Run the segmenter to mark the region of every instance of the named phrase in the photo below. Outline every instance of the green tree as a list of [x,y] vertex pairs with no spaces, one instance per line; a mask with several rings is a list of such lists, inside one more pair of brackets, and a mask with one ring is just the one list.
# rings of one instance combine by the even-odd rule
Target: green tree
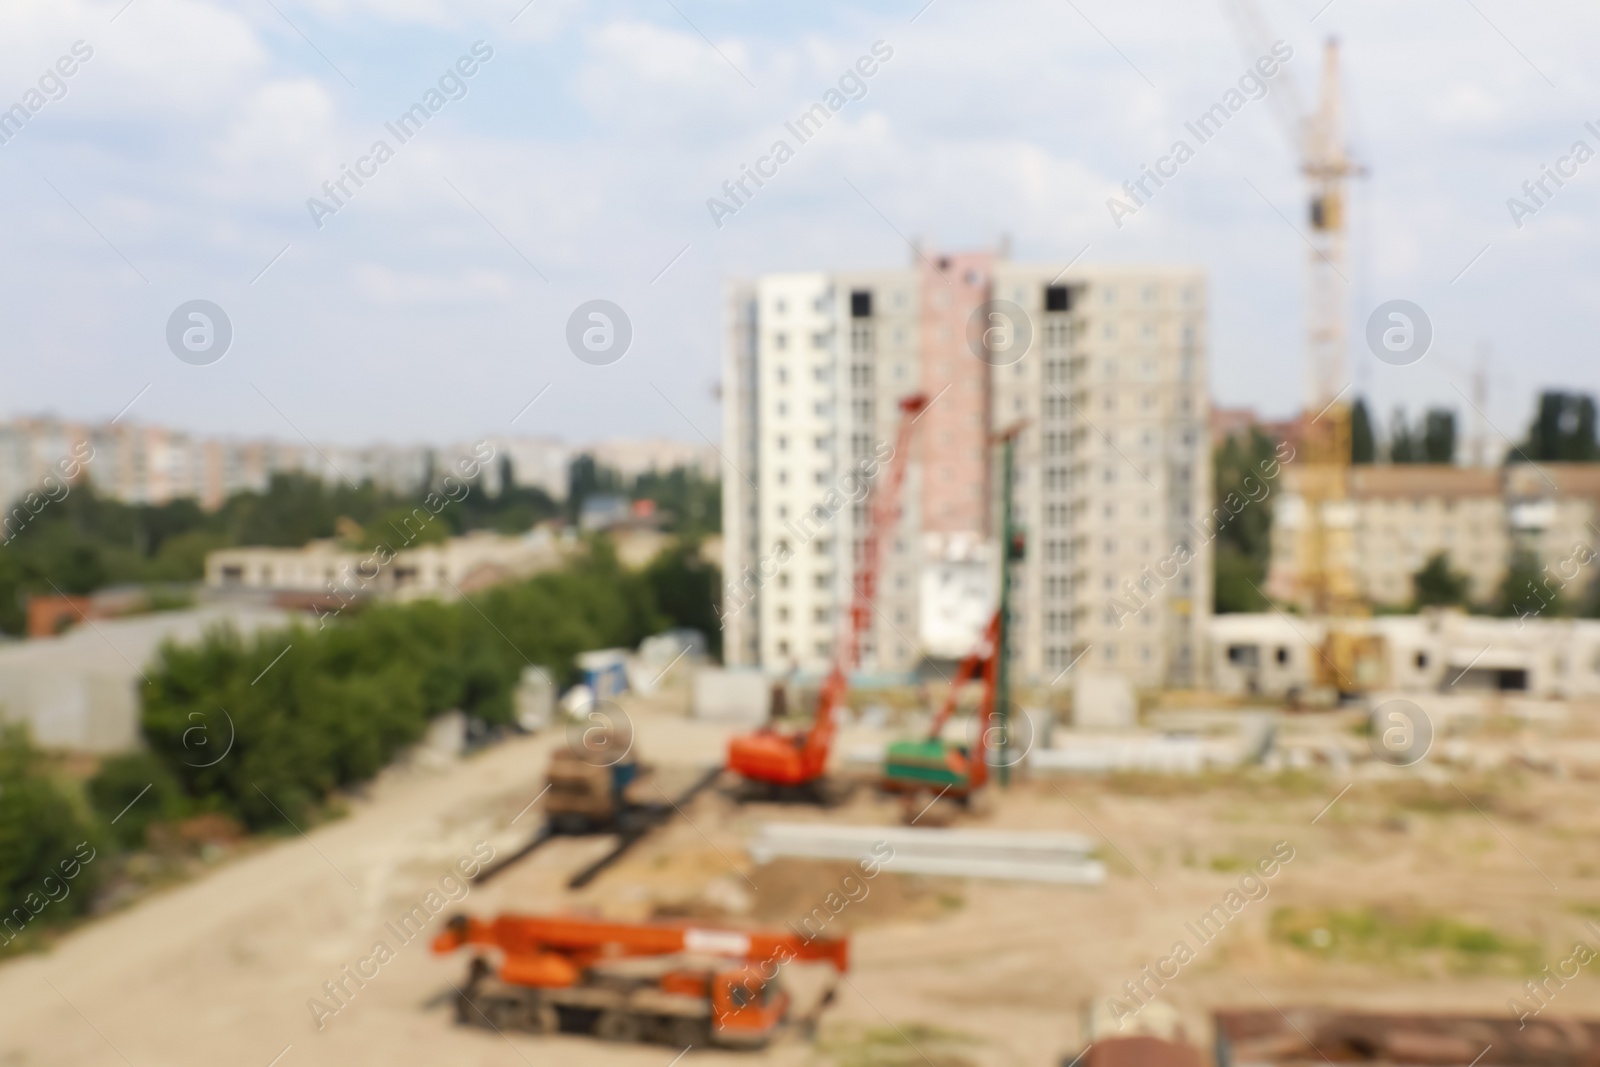
[[1422,462],[1423,456],[1421,443],[1414,435],[1403,407],[1396,407],[1390,419],[1388,458],[1392,464],[1408,464]]
[[155,755],[145,750],[112,757],[107,760],[89,783],[89,796],[96,812],[119,844],[130,849],[141,847],[145,843],[147,827],[156,822],[180,819],[188,812],[187,800],[177,779]]
[[1600,458],[1600,446],[1597,442],[1595,400],[1589,395],[1547,390],[1541,394],[1534,419],[1530,426],[1527,439],[1519,448],[1507,455],[1508,462],[1527,460],[1536,462],[1551,461],[1592,462]]
[[1536,555],[1525,549],[1519,549],[1514,552],[1506,574],[1493,601],[1488,605],[1489,613],[1503,617],[1522,616],[1540,616],[1549,617],[1570,614],[1571,607],[1558,589],[1548,578]]
[[699,543],[681,542],[659,554],[644,571],[644,578],[660,611],[676,626],[698,630],[706,635],[709,655],[719,660],[722,654],[722,637],[719,613],[721,579],[720,569],[701,558]]
[[1373,464],[1376,459],[1376,443],[1370,414],[1363,398],[1359,397],[1353,403],[1351,411],[1351,463],[1356,464]]
[[47,774],[21,728],[0,729],[0,951],[20,937],[27,944],[40,930],[66,921],[87,910],[104,866],[93,864],[101,844],[91,823],[80,813],[77,805]]
[[591,496],[605,494],[619,494],[624,492],[623,477],[616,471],[597,463],[593,456],[585,453],[570,461],[568,473],[568,490],[566,504],[568,522],[576,524],[581,513],[583,501]]
[[[149,747],[199,809],[224,811],[257,829],[306,823],[330,791],[368,780],[423,734],[431,717],[453,708],[492,726],[510,721],[513,688],[528,663],[552,666],[561,682],[574,679],[576,654],[591,648],[633,645],[675,621],[659,609],[650,577],[622,569],[605,538],[593,538],[583,559],[563,570],[488,589],[463,601],[371,605],[357,615],[244,640],[228,630],[214,632],[198,645],[166,647],[143,692],[142,728]],[[654,578],[670,593],[692,583],[667,565]]]
[[679,467],[665,472],[646,472],[637,478],[631,491],[633,500],[648,499],[655,503],[664,520],[664,529],[691,539],[698,539],[721,530],[721,481],[703,478],[697,471]]
[[[365,485],[356,488],[299,474],[274,475],[264,491],[235,493],[214,512],[203,511],[194,500],[179,500],[156,506],[127,504],[98,497],[92,484],[81,478],[64,497],[50,503],[0,549],[0,631],[16,634],[24,627],[26,601],[31,595],[82,594],[113,584],[191,582],[202,578],[206,552],[236,544],[298,546],[309,540],[336,536],[342,518],[364,528],[369,545],[381,541],[398,550],[409,533],[414,545],[481,528],[517,533],[560,511],[543,491],[511,485],[492,498],[475,483],[463,497],[440,508],[436,499],[426,507],[427,493],[404,496]],[[432,518],[422,523],[417,508]]]
[[444,542],[453,532],[449,518],[443,517],[443,512],[437,516],[427,507],[418,505],[388,509],[375,517],[362,528],[361,547],[369,549],[382,545],[396,551]]
[[1424,462],[1438,464],[1454,464],[1456,444],[1456,430],[1454,413],[1447,409],[1433,408],[1426,413],[1421,443],[1421,449]]
[[1221,516],[1214,537],[1214,605],[1217,612],[1262,610],[1267,604],[1258,587],[1264,583],[1269,559],[1273,495],[1277,488],[1265,477],[1275,457],[1275,441],[1253,426],[1247,435],[1230,435],[1214,453],[1214,516]]
[[1466,604],[1470,588],[1470,577],[1465,574],[1451,569],[1448,552],[1439,552],[1431,556],[1424,565],[1413,575],[1414,605],[1418,607],[1462,605]]

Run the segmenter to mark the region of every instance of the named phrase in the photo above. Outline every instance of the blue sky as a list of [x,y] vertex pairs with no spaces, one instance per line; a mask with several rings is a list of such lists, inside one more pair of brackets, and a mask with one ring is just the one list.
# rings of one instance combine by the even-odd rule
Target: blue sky
[[[127,417],[220,435],[441,441],[501,432],[547,433],[577,441],[609,436],[717,437],[721,282],[767,270],[895,266],[911,256],[902,234],[947,247],[990,245],[1007,232],[1019,260],[1134,262],[1200,264],[1211,274],[1213,398],[1282,415],[1300,404],[1305,243],[1298,232],[1303,195],[1290,151],[1266,101],[1249,105],[1137,216],[1116,229],[1104,203],[1240,77],[1246,56],[1213,0],[934,1],[859,5],[690,0],[590,4],[542,0],[132,0],[10,0],[0,8],[0,108],[17,101],[79,39],[95,53],[0,152],[0,192],[8,208],[1,252],[0,414],[40,412],[107,419],[148,386]],[[1342,38],[1353,148],[1371,170],[1356,192],[1350,274],[1352,376],[1378,407],[1464,404],[1458,391],[1481,344],[1492,350],[1489,417],[1506,435],[1519,436],[1539,387],[1600,388],[1591,342],[1600,269],[1594,239],[1600,160],[1589,163],[1518,229],[1505,201],[1566,151],[1600,115],[1593,56],[1600,10],[1573,3],[1518,5],[1507,0],[1323,1],[1261,0],[1267,24],[1296,50],[1287,70],[1314,97],[1323,36]],[[895,51],[855,100],[719,231],[704,203],[880,39]],[[453,100],[319,230],[305,204],[480,39],[495,52]],[[1367,312],[1391,297],[1417,301],[1435,322],[1434,352],[1414,367],[1386,367],[1359,342]],[[633,349],[609,367],[579,363],[562,340],[569,312],[592,297],[617,301],[634,320]],[[232,318],[236,340],[221,362],[197,367],[175,360],[163,341],[168,314],[194,297],[216,301]]]

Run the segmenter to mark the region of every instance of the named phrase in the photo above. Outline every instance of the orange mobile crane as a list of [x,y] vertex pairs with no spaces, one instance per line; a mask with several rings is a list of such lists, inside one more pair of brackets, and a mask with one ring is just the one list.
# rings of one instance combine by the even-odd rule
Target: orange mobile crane
[[872,495],[870,516],[864,538],[846,635],[838,644],[832,667],[820,692],[816,715],[809,729],[794,733],[781,732],[770,725],[754,732],[734,737],[729,744],[727,768],[752,783],[780,790],[799,790],[819,795],[836,729],[835,716],[849,688],[848,674],[859,662],[861,637],[870,624],[877,587],[882,539],[891,535],[900,515],[900,494],[909,460],[908,451],[915,422],[930,403],[925,393],[903,397],[898,404],[901,416],[887,483]]
[[[654,923],[610,922],[579,917],[504,914],[489,922],[457,915],[433,942],[433,952],[445,955],[467,945],[494,950],[500,961],[497,969],[482,952],[474,957],[466,987],[457,989],[457,1022],[551,1033],[561,1029],[583,1031],[611,1041],[657,1040],[676,1046],[760,1047],[787,1019],[793,1002],[778,980],[782,965],[792,961],[830,963],[839,975],[848,969],[847,939]],[[818,1011],[833,999],[831,988],[818,1003]]]

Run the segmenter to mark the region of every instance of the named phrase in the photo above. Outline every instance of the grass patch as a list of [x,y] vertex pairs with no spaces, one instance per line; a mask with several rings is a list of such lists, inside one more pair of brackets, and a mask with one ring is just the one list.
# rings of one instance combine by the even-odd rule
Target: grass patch
[[960,1051],[959,1047],[977,1044],[978,1038],[960,1032],[920,1023],[905,1023],[897,1026],[869,1028],[848,1024],[830,1028],[817,1044],[817,1051],[829,1062],[837,1067],[918,1067],[928,1063],[934,1067],[976,1067],[976,1061]]
[[1338,910],[1285,907],[1273,911],[1269,932],[1270,938],[1322,959],[1368,963],[1406,970],[1456,974],[1537,973],[1544,954],[1536,942],[1500,934],[1487,927],[1463,922],[1448,917],[1372,907]]

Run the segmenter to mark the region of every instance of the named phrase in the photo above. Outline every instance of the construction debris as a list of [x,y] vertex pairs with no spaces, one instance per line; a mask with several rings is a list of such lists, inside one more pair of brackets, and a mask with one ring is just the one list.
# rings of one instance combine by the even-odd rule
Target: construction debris
[[876,826],[839,826],[816,823],[763,824],[748,848],[756,862],[765,864],[779,857],[870,861],[893,873],[911,873],[1091,885],[1104,883],[1105,866],[1089,857],[1095,845],[1089,838],[1075,834],[1042,832]]
[[1084,735],[1068,734],[1058,739],[1056,747],[1035,750],[1029,754],[1028,765],[1033,771],[1048,774],[1098,773],[1135,771],[1168,774],[1196,774],[1212,768],[1231,768],[1245,761],[1246,748],[1234,739],[1212,739],[1188,736],[1110,735]]

